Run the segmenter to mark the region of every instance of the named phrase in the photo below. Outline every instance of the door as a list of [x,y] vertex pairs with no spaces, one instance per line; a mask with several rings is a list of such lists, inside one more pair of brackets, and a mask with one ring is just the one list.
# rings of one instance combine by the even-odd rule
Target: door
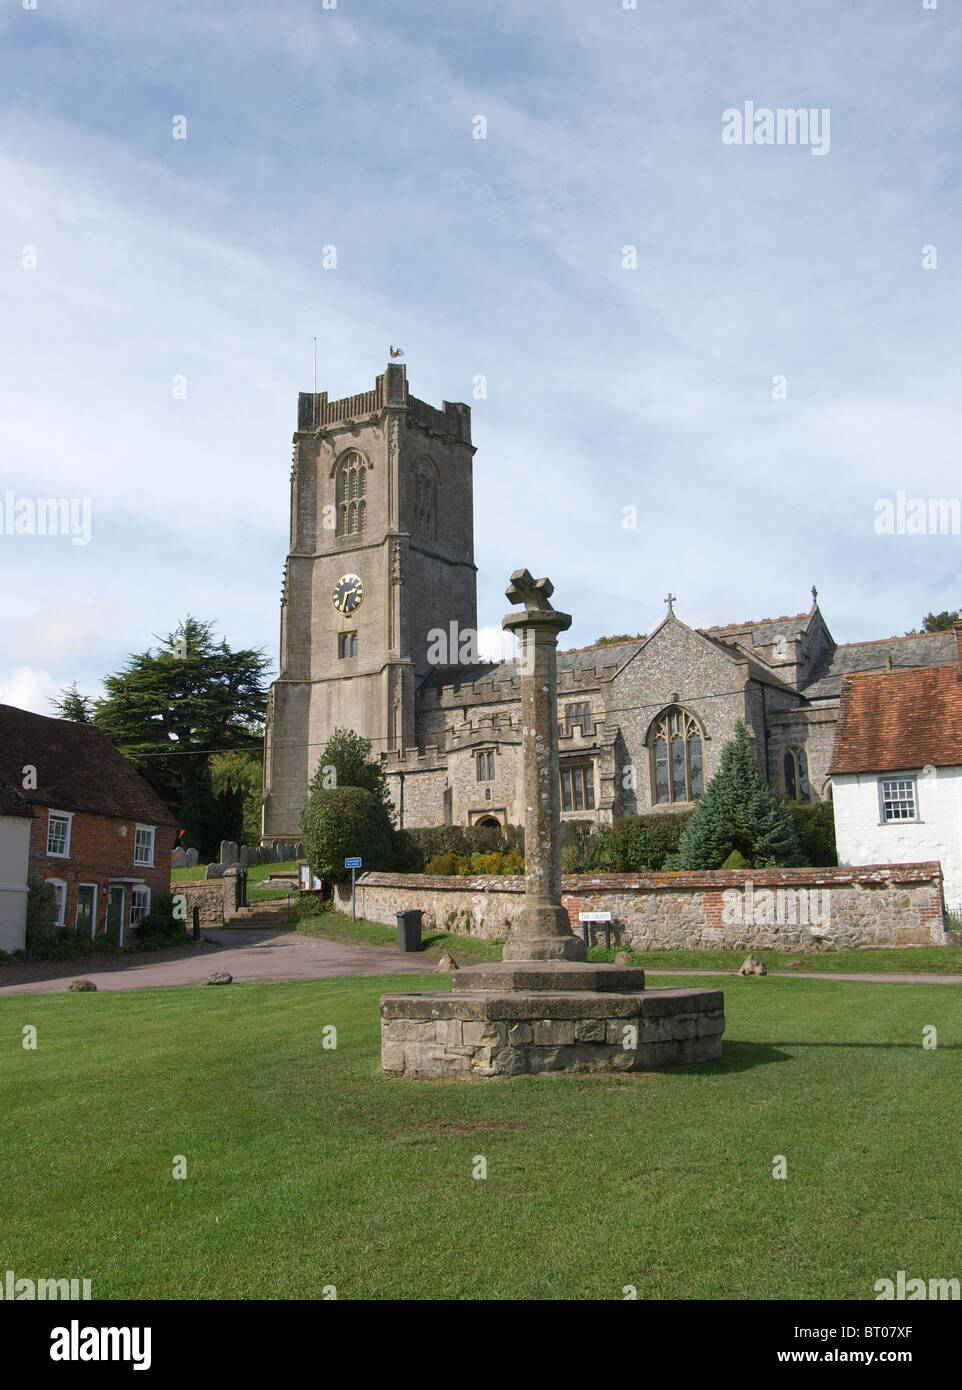
[[96,927],[96,898],[97,890],[96,885],[80,884],[78,888],[78,898],[76,918],[76,931],[88,936],[92,939],[95,935]]
[[122,936],[126,896],[126,888],[122,885],[110,885],[105,927],[105,932],[115,932],[118,939]]

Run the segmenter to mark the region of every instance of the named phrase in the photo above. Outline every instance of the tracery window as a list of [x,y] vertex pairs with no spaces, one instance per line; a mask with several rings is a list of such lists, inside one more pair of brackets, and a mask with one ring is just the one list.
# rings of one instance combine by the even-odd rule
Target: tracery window
[[338,465],[336,480],[337,535],[348,535],[359,534],[364,531],[366,520],[366,464],[358,453],[349,453]]
[[417,464],[415,472],[415,488],[414,509],[415,531],[429,538],[436,538],[437,483],[431,465],[425,461]]
[[701,731],[696,721],[689,713],[677,706],[665,712],[654,724],[649,734],[649,746],[651,761],[651,781],[654,804],[686,803],[696,800],[704,790],[703,752]]
[[570,735],[574,725],[579,725],[584,735],[590,735],[593,731],[591,709],[590,704],[586,702],[568,704],[565,709],[565,723],[566,733]]
[[788,797],[804,802],[811,801],[811,794],[808,773],[807,755],[801,747],[792,747],[785,751],[783,762],[785,792]]

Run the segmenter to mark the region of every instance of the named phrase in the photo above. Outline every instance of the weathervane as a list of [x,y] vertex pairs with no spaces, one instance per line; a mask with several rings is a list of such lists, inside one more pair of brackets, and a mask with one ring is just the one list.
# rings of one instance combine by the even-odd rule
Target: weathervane
[[403,349],[394,347],[392,344],[389,348],[391,358],[394,359],[399,358],[404,356]]

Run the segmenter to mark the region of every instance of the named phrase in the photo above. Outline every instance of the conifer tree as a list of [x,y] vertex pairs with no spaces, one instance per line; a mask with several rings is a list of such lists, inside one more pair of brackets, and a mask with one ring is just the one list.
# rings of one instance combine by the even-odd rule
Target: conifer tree
[[798,865],[804,862],[794,821],[787,808],[771,790],[758,770],[743,721],[736,723],[735,736],[723,750],[719,769],[707,787],[681,837],[677,852],[666,861],[666,868],[678,870],[718,869],[736,849],[751,867]]

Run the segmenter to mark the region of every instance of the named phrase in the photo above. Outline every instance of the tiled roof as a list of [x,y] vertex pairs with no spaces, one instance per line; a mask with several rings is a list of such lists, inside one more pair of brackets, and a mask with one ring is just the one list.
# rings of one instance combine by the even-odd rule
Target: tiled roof
[[36,789],[24,788],[21,794],[28,802],[64,810],[92,812],[156,824],[176,825],[175,817],[127,759],[91,724],[37,715],[9,705],[0,705],[0,774],[18,788],[22,786],[24,767],[36,767]]
[[962,681],[957,665],[845,676],[830,773],[838,774],[919,769],[928,766],[962,766]]
[[784,616],[776,619],[750,620],[743,623],[734,623],[701,629],[703,633],[718,637],[746,632],[751,632],[755,645],[769,645],[780,635],[789,638],[795,638],[801,634],[807,626],[811,616],[811,610],[805,613]]
[[0,816],[5,816],[19,818],[32,818],[34,814],[32,805],[0,774]]
[[810,700],[840,695],[843,676],[860,672],[912,669],[953,664],[957,661],[957,647],[954,631],[920,634],[839,645],[826,663],[813,672],[802,693]]
[[[520,688],[520,672],[518,659],[475,666],[438,667],[421,684],[419,689],[459,684],[462,689],[469,686],[476,688],[481,680],[510,683]],[[609,643],[557,653],[557,668],[559,672],[570,669],[582,676],[592,669],[600,677],[605,666],[613,665],[619,668],[644,644],[639,640],[626,643]]]

